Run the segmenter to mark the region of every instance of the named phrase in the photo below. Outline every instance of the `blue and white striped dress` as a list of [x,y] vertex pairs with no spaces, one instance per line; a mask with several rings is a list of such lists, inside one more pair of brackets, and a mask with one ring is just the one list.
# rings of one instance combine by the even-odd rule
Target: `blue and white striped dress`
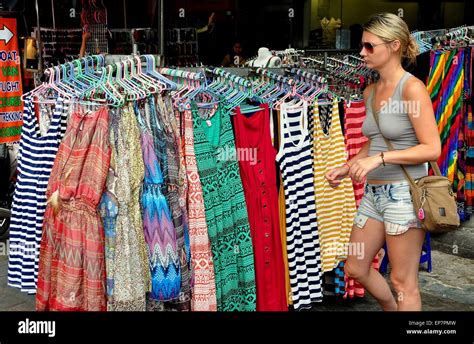
[[280,121],[281,144],[276,159],[280,166],[285,196],[288,264],[292,298],[295,310],[299,310],[311,307],[311,302],[322,302],[322,267],[317,220],[313,170],[312,147],[307,125],[302,125],[302,121],[307,122],[307,105],[305,101],[302,106],[289,106],[285,104],[281,104]]
[[47,202],[46,191],[50,175],[64,130],[68,110],[64,105],[63,98],[58,98],[56,102],[48,131],[42,137],[31,99],[25,99],[24,104],[23,123],[18,156],[18,164],[17,168],[18,174],[11,211],[9,264],[8,269],[8,286],[20,288],[22,292],[35,293],[37,280],[40,244],[42,235],[43,220]]

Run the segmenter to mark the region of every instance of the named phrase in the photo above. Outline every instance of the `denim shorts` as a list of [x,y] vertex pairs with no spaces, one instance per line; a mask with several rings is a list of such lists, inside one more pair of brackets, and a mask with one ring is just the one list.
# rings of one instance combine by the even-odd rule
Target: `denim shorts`
[[416,216],[410,192],[410,187],[408,181],[403,181],[391,184],[366,184],[364,195],[359,206],[357,214],[354,221],[355,225],[359,228],[363,228],[368,219],[371,218],[384,223],[386,233],[390,235],[397,235],[405,233],[410,228],[422,228],[421,224]]

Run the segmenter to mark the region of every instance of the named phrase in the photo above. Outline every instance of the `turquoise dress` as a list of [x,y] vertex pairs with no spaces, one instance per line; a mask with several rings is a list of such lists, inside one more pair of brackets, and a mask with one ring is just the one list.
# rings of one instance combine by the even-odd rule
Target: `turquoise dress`
[[194,141],[196,158],[199,175],[202,185],[206,219],[214,264],[216,287],[217,307],[218,311],[256,311],[256,291],[253,249],[247,210],[236,154],[235,142],[230,117],[218,108],[210,119],[202,119],[197,107],[193,103]]

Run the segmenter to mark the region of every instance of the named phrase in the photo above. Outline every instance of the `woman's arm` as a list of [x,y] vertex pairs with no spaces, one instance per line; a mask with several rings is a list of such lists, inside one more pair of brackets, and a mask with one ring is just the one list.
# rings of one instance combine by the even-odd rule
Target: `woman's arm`
[[[415,78],[410,78],[407,83],[403,91],[403,100],[408,101],[411,106],[410,110],[416,109],[408,114],[417,136],[419,144],[413,147],[402,150],[388,151],[384,153],[384,159],[385,163],[396,164],[418,164],[430,161],[434,161],[438,159],[441,153],[441,145],[436,122],[430,98],[424,84],[419,80]],[[381,155],[369,156],[371,157],[362,158],[350,165],[350,176],[359,182],[371,171],[378,167],[382,164],[382,160]]]
[[349,166],[351,166],[357,161],[360,159],[362,159],[368,157],[369,150],[371,141],[369,139],[354,157],[348,161]]
[[408,114],[417,136],[419,144],[413,147],[402,150],[384,152],[384,159],[386,163],[395,164],[418,164],[430,161],[436,161],[439,157],[441,153],[441,144],[437,125],[434,114],[430,97],[424,84],[418,78],[409,78],[403,91],[403,99],[411,106],[407,107],[412,111]]

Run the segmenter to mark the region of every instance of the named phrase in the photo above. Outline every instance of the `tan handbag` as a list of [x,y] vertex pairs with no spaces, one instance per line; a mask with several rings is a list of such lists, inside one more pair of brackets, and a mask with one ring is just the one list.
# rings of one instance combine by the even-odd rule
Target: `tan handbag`
[[[459,228],[460,224],[460,219],[457,210],[457,204],[450,180],[442,175],[436,162],[431,161],[430,164],[435,174],[434,176],[427,176],[414,180],[403,165],[400,165],[406,177],[410,184],[410,190],[416,214],[424,229],[432,233],[439,233],[448,232]],[[373,109],[374,118],[381,134],[378,115]],[[393,145],[382,135],[386,143],[389,150],[394,150]]]

